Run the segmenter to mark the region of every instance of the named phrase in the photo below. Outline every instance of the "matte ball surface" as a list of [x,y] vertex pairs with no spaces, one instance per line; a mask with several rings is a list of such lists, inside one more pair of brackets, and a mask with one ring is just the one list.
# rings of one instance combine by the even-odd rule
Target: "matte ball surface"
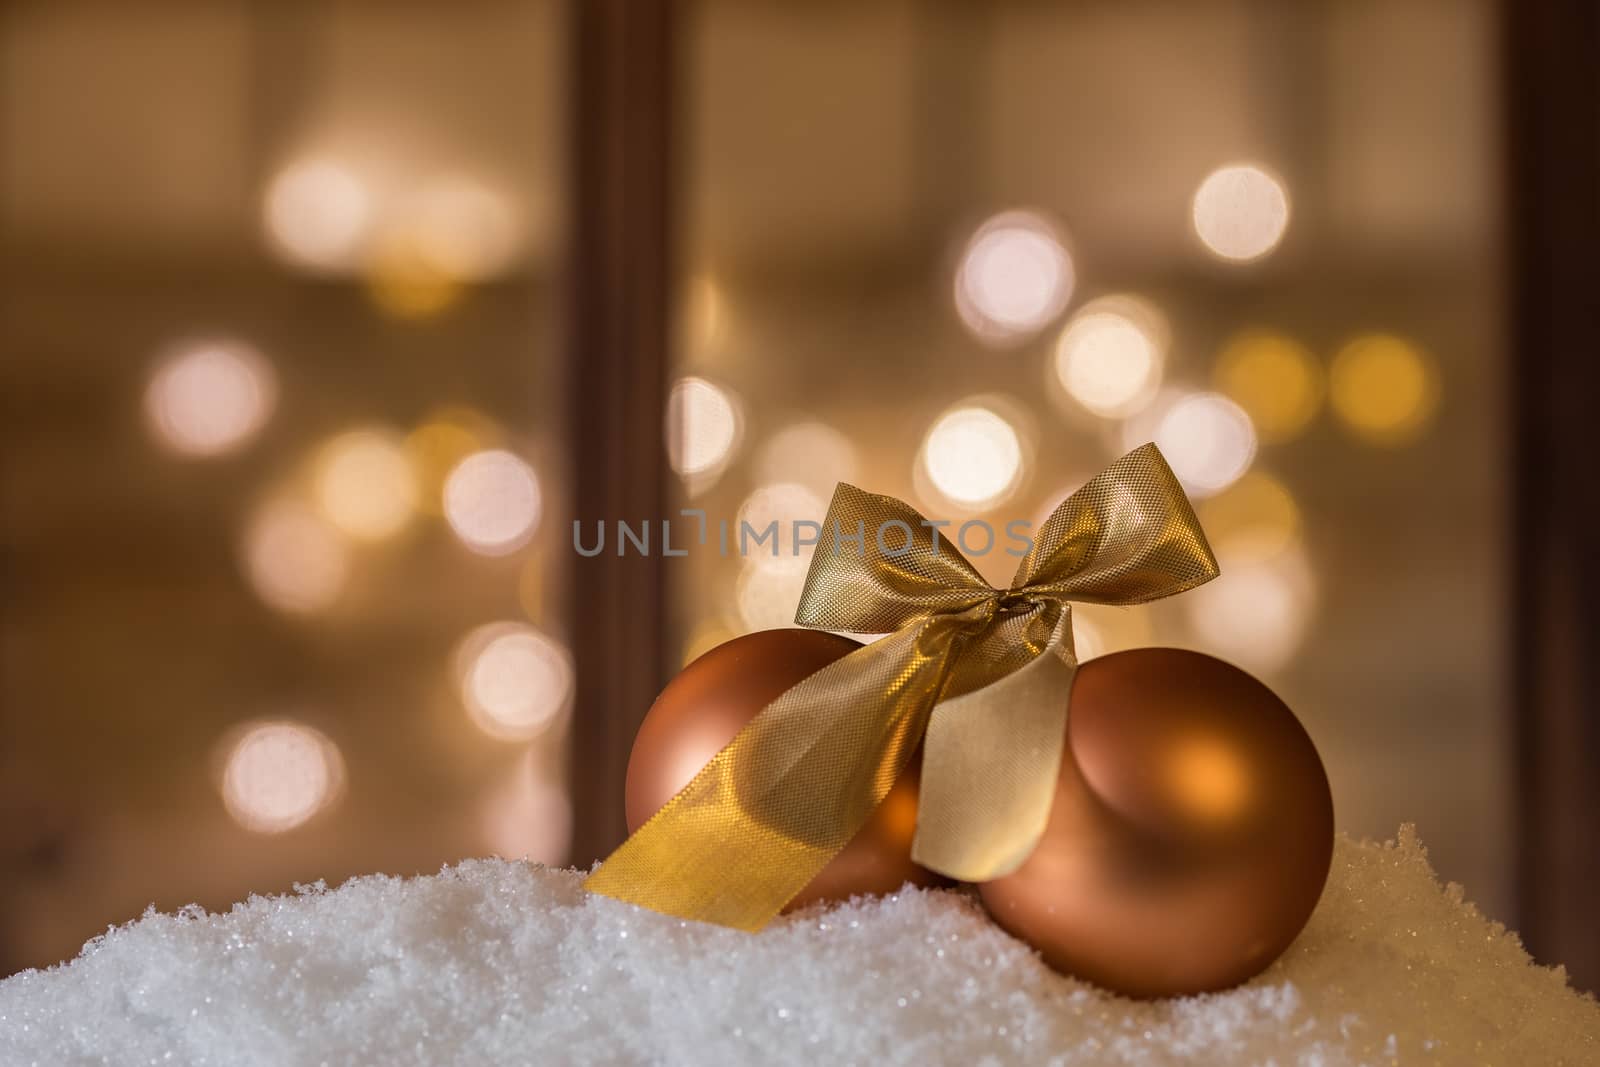
[[1040,844],[1017,871],[979,887],[984,902],[1000,925],[1038,949],[1051,966],[1131,997],[1195,994],[1234,986],[1266,968],[1297,937],[1320,897],[1331,863],[1334,817],[1328,781],[1313,743],[1293,714],[1265,685],[1231,665],[1197,652],[1140,648],[1083,663],[1073,682],[1064,757],[1051,816]]
[[[823,631],[802,629],[775,629],[751,633],[718,646],[692,662],[666,686],[647,713],[633,744],[625,780],[625,815],[630,832],[638,828],[682,789],[764,706],[803,679],[860,647],[859,642]],[[908,881],[920,885],[940,884],[940,878],[910,860],[917,810],[917,756],[853,840],[788,905],[790,910],[818,900],[841,900],[857,894],[880,894],[895,891]]]

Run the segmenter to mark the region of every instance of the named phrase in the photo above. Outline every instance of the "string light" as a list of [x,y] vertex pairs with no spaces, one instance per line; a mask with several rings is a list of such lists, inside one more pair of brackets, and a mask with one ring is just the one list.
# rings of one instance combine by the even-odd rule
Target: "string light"
[[533,862],[554,865],[565,862],[570,842],[572,815],[570,802],[562,789],[541,772],[536,750],[531,750],[515,762],[509,772],[486,792],[478,814],[480,833],[485,845],[492,854],[508,859],[526,859]]
[[955,302],[959,316],[975,337],[988,344],[1005,345],[1022,341],[1050,323],[1068,303],[1075,283],[1074,266],[1054,227],[1037,214],[1012,210],[989,219],[974,233],[963,251],[955,280]]
[[291,498],[270,499],[253,516],[245,532],[242,549],[246,576],[260,598],[273,608],[293,614],[308,614],[326,609],[337,599],[348,577],[349,563],[346,546],[332,527],[309,508]]
[[424,423],[407,435],[404,447],[417,487],[417,507],[432,514],[443,515],[443,488],[449,474],[467,457],[486,448],[502,436],[492,420],[478,412],[464,408],[444,408],[430,414]]
[[1430,421],[1438,404],[1438,378],[1430,362],[1417,347],[1401,338],[1386,334],[1371,334],[1351,340],[1336,354],[1330,373],[1331,402],[1334,410],[1348,430],[1372,444],[1393,447],[1408,444],[1422,433]]
[[430,255],[425,236],[409,229],[391,229],[376,240],[366,271],[367,290],[375,306],[399,319],[422,319],[438,315],[457,303],[464,291],[462,278],[444,268]]
[[1251,471],[1221,493],[1198,502],[1197,510],[1201,523],[1213,545],[1225,545],[1232,558],[1270,559],[1296,544],[1301,527],[1300,511],[1292,495],[1282,483],[1264,472]]
[[323,447],[316,461],[315,488],[320,509],[344,533],[359,540],[376,541],[393,535],[405,526],[415,510],[417,497],[415,477],[402,441],[395,435],[383,430],[356,430],[338,436]]
[[1184,595],[1182,602],[1190,627],[1202,637],[1202,648],[1251,669],[1265,672],[1282,668],[1300,647],[1309,626],[1314,600],[1314,582],[1302,551],[1295,547],[1264,559],[1252,552],[1237,553],[1225,544],[1215,546],[1221,572],[1218,578]]
[[469,549],[482,555],[497,556],[510,553],[528,542],[535,532],[542,514],[542,493],[537,476],[528,464],[509,451],[494,449],[471,454],[455,467],[445,481],[443,492],[443,508],[446,519],[457,536]]
[[419,256],[442,276],[461,282],[479,282],[505,273],[518,253],[520,223],[509,199],[467,175],[433,179],[407,203],[405,218],[408,230],[413,234]]
[[226,753],[221,783],[222,802],[231,817],[244,829],[263,834],[281,833],[302,825],[334,801],[343,783],[343,761],[336,746],[322,733],[304,724],[286,721],[268,721],[248,725],[237,733]]
[[1118,295],[1094,300],[1077,311],[1062,331],[1055,350],[1054,369],[1058,381],[1070,397],[1089,413],[1107,418],[1126,417],[1148,404],[1159,387],[1164,363],[1167,332],[1163,318],[1153,306],[1138,298]]
[[276,397],[275,376],[269,363],[251,347],[239,341],[225,340],[199,343],[175,352],[156,367],[146,387],[144,405],[149,426],[163,445],[182,455],[197,457],[217,456],[235,450],[251,439],[271,416]]
[[1245,473],[1255,456],[1257,444],[1253,426],[1244,411],[1232,401],[1216,393],[1195,393],[1178,399],[1162,416],[1155,430],[1155,442],[1191,496],[1206,496],[1225,488]]
[[793,626],[795,614],[806,579],[808,565],[804,560],[781,559],[758,566],[754,561],[746,561],[739,574],[736,585],[736,599],[739,616],[747,631],[780,628]]
[[962,406],[941,415],[926,434],[919,458],[920,467],[933,487],[940,495],[959,507],[975,510],[1000,503],[1015,489],[1022,477],[1023,451],[1018,431],[1004,416],[986,406]]
[[1216,387],[1246,411],[1263,442],[1280,443],[1291,439],[1304,430],[1319,409],[1324,390],[1321,368],[1305,347],[1284,334],[1263,330],[1248,330],[1232,338],[1221,351],[1214,374]]
[[372,213],[371,197],[364,184],[347,167],[329,160],[308,159],[292,163],[274,177],[267,190],[264,205],[264,223],[272,248],[293,265],[320,271],[342,270],[354,267],[367,235]]
[[739,541],[747,565],[760,567],[789,566],[796,561],[807,562],[814,551],[814,546],[800,546],[795,523],[806,520],[821,525],[827,506],[821,498],[804,486],[793,483],[778,483],[757,488],[742,503],[737,514],[738,528],[730,533],[730,538],[743,538],[746,525],[752,532],[750,538],[758,537],[770,526],[776,526],[776,535],[760,543]]
[[665,417],[665,441],[671,468],[696,489],[712,483],[728,463],[742,436],[742,420],[737,403],[729,391],[703,378],[691,376],[678,380],[669,392]]
[[759,449],[754,468],[756,478],[765,483],[798,483],[825,499],[831,496],[838,482],[854,482],[858,475],[859,461],[857,449],[843,433],[821,422],[807,421],[789,425],[776,433]]
[[1193,196],[1192,215],[1195,232],[1208,249],[1222,259],[1237,262],[1257,260],[1268,254],[1281,242],[1289,221],[1289,200],[1283,184],[1259,165],[1242,163],[1219,168],[1205,178]]
[[533,627],[523,623],[501,622],[478,627],[462,639],[453,658],[462,701],[474,723],[487,734],[501,740],[527,739],[539,735],[567,710],[573,691],[573,676],[570,656],[563,646]]

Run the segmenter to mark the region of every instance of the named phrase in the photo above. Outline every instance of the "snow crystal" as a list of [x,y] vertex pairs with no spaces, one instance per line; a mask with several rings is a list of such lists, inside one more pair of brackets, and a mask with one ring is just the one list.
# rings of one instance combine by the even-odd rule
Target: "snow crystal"
[[1600,1004],[1569,989],[1563,971],[1534,966],[1513,935],[1436,882],[1414,833],[1403,827],[1398,842],[1381,845],[1339,840],[1329,887],[1306,932],[1267,973],[1238,990],[1190,999],[1133,1003],[1055,973],[988,920],[969,893],[915,890],[799,913],[756,936],[680,921],[582,893],[580,872],[477,859],[422,878],[362,877],[331,891],[319,885],[284,897],[255,897],[224,915],[151,913],[88,943],[77,961],[0,981],[0,1064],[19,1064],[724,1064],[1275,1064],[1600,1062]]

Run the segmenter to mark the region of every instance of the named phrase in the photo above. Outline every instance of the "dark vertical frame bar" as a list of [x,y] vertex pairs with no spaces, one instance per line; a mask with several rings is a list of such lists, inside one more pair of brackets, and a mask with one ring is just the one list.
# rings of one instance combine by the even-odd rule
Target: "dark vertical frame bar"
[[670,121],[674,6],[669,0],[575,0],[569,11],[572,64],[568,253],[570,297],[569,389],[574,515],[592,539],[595,521],[608,525],[607,551],[589,559],[572,552],[569,615],[577,681],[570,758],[574,814],[572,861],[582,866],[605,854],[624,837],[623,786],[627,756],[636,727],[660,686],[664,658],[665,578],[660,555],[615,554],[615,521],[665,517],[667,473],[662,427],[669,354]]
[[1521,929],[1531,952],[1544,963],[1565,963],[1579,988],[1600,989],[1600,916],[1594,907],[1600,887],[1600,491],[1600,452],[1600,187],[1600,8],[1590,0],[1556,0],[1550,3],[1504,3],[1507,144],[1512,303],[1512,343],[1508,371],[1513,406],[1514,490],[1513,644],[1518,778],[1518,891]]

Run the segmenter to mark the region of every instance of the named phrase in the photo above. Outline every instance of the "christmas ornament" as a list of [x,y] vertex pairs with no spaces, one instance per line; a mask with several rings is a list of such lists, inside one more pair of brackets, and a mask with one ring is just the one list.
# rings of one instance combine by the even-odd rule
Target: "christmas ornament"
[[1047,826],[1035,849],[1016,871],[983,884],[979,893],[999,924],[1040,951],[1050,965],[1126,995],[1142,997],[1201,993],[1236,985],[1264,969],[1298,936],[1320,895],[1332,861],[1333,813],[1329,784],[1313,744],[1291,711],[1263,684],[1229,664],[1197,652],[1139,648],[1083,663],[1073,683],[1063,759]]
[[[625,790],[625,815],[630,833],[638,829],[689,782],[765,706],[805,678],[862,646],[856,641],[821,630],[777,629],[752,633],[722,644],[696,659],[666,686],[648,712],[635,739],[627,770]],[[910,860],[917,808],[917,765],[913,760],[858,832],[789,903],[789,910],[818,900],[843,900],[853,895],[890,893],[909,881],[919,885],[934,885],[942,880]]]
[[965,881],[989,881],[1010,873],[1026,860],[1045,831],[1058,780],[1069,691],[1077,663],[1072,644],[1070,600],[1130,605],[1181,592],[1217,575],[1215,560],[1180,485],[1155,446],[1145,445],[1121,458],[1064,501],[1038,529],[1008,589],[993,589],[935,526],[901,501],[839,484],[823,524],[795,619],[803,627],[888,635],[827,665],[772,700],[655,815],[635,831],[584,883],[590,890],[673,915],[749,930],[763,927],[857,835],[921,747],[923,755],[913,859],[932,870]]

